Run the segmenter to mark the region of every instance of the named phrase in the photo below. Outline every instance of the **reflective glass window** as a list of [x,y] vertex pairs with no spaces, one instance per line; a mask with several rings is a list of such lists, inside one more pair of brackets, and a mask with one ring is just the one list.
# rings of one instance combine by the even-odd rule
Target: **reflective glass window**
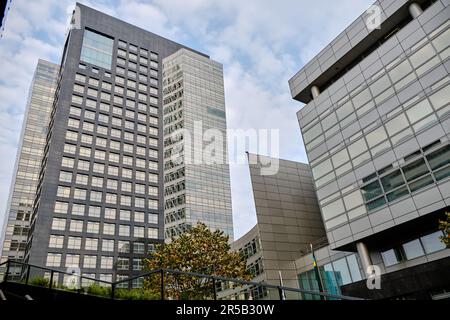
[[408,165],[403,167],[402,169],[404,173],[405,177],[407,181],[410,181],[423,175],[429,172],[424,160],[420,159]]
[[403,245],[403,249],[408,260],[416,258],[424,255],[424,251],[419,240],[417,239],[404,244]]
[[429,254],[446,248],[444,244],[441,240],[440,237],[444,235],[443,234],[440,230],[431,234],[421,237],[421,242],[426,253]]
[[450,163],[450,145],[447,145],[447,146],[434,152],[427,155],[426,157],[428,161],[432,170],[434,170],[444,166]]
[[365,200],[366,201],[368,201],[375,198],[383,193],[379,182],[377,180],[361,188],[362,193]]
[[113,44],[113,39],[106,37],[95,32],[88,30],[84,31],[83,41],[80,60],[84,61],[103,68],[107,69],[111,69],[112,56]]
[[405,182],[401,173],[400,170],[397,170],[392,173],[381,178],[381,182],[385,191],[386,192],[387,192],[405,183]]

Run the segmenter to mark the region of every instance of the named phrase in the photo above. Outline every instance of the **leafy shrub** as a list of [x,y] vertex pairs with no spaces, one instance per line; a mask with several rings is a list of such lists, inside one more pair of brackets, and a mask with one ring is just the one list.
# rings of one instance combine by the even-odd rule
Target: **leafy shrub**
[[42,277],[36,277],[32,279],[29,282],[30,285],[38,286],[43,287],[49,287],[50,282],[49,279]]
[[100,286],[96,284],[93,284],[88,287],[87,288],[87,293],[93,295],[108,297],[110,297],[111,293],[111,289],[110,287],[106,287]]
[[124,289],[119,289],[115,291],[115,298],[119,299],[128,300],[156,300],[160,298],[159,295],[152,292],[148,290],[142,289],[134,289],[130,290]]

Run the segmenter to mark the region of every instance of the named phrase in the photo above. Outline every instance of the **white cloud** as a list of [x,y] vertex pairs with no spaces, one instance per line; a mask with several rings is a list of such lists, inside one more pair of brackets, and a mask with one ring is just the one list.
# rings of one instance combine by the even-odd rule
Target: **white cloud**
[[[224,63],[228,128],[280,128],[281,148],[281,158],[306,161],[295,113],[302,106],[290,98],[287,80],[370,5],[373,0],[324,0],[317,2],[302,0],[273,1],[269,0],[233,0],[221,1],[199,0],[156,0],[152,1],[126,0],[91,0],[82,2],[99,10],[153,32],[210,54],[211,58]],[[2,141],[0,167],[0,206],[0,217],[4,213],[15,153],[12,147],[17,145],[22,115],[31,78],[38,58],[50,59],[57,62],[61,53],[67,22],[67,7],[73,5],[74,1],[46,0],[18,0],[13,2],[3,37],[0,41],[0,112]],[[235,239],[251,228],[255,220],[252,196],[247,168],[231,166],[231,173],[235,232]]]

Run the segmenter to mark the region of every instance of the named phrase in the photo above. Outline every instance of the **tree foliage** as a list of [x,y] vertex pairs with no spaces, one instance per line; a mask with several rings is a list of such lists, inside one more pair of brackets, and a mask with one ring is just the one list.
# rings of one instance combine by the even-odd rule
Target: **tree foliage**
[[450,248],[450,212],[446,212],[445,214],[446,216],[446,220],[441,221],[440,219],[439,224],[439,229],[443,231],[444,235],[441,237],[441,241],[445,244],[447,248]]
[[[228,242],[229,238],[221,231],[217,230],[213,232],[207,228],[206,224],[199,223],[196,227],[176,238],[172,238],[171,242],[167,244],[158,246],[156,251],[152,257],[144,260],[144,264],[147,270],[168,269],[218,276],[229,278],[237,278],[246,280],[250,280],[251,276],[246,270],[246,262],[244,257],[240,253],[232,251]],[[210,299],[213,295],[212,281],[205,278],[165,273],[164,278],[165,294],[168,298],[177,299]],[[144,280],[144,287],[159,293],[160,287],[160,274],[155,274]]]

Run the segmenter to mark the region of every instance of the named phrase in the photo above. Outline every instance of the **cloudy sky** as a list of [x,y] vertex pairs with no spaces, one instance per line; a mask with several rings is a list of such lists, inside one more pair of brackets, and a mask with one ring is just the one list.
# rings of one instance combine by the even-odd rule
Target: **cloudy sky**
[[[224,64],[224,70],[228,129],[280,129],[280,158],[306,162],[305,154],[295,113],[302,105],[291,99],[287,82],[296,72],[357,17],[370,6],[373,0],[277,0],[140,0],[89,0],[82,3],[133,24],[208,54],[215,60]],[[14,0],[6,22],[6,27],[0,43],[0,224],[3,222],[29,86],[38,58],[59,62],[69,17],[74,1],[60,0]],[[241,236],[256,223],[256,218],[247,165],[232,165],[231,170],[235,238]]]

